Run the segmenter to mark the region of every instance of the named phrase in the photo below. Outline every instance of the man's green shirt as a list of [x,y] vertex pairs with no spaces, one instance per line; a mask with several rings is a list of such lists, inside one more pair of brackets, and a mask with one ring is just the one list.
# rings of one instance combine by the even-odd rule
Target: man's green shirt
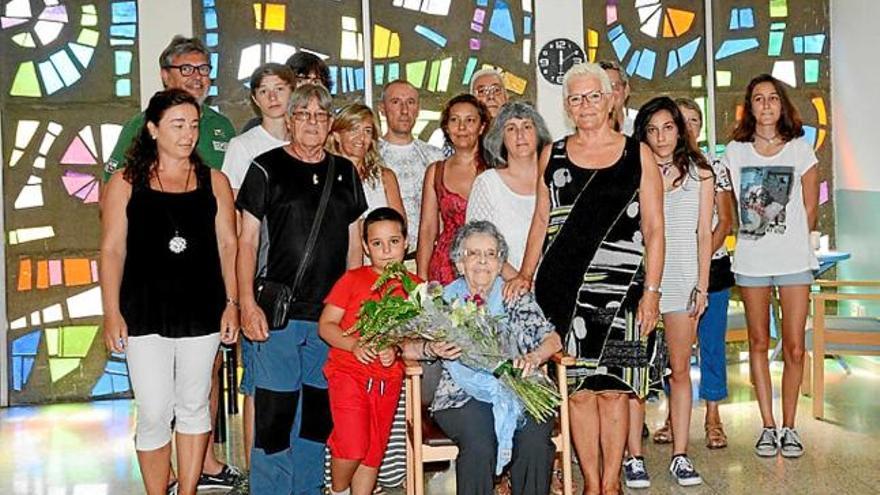
[[[199,125],[199,138],[196,150],[208,166],[217,170],[221,170],[228,143],[235,135],[234,127],[226,117],[207,106],[202,106],[202,113]],[[125,124],[111,155],[104,168],[104,182],[108,181],[115,171],[125,166],[124,161],[125,154],[135,137],[140,131],[144,123],[144,113],[141,112]]]

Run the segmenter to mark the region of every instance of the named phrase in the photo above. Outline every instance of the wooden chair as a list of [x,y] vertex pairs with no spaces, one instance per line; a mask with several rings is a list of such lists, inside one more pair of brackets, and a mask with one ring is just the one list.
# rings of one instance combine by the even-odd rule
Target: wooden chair
[[[813,416],[818,419],[824,418],[824,363],[825,353],[859,355],[880,355],[880,317],[855,317],[826,315],[826,301],[865,301],[880,302],[880,293],[855,294],[851,293],[826,293],[818,292],[811,294],[813,309],[812,329],[808,326],[806,340],[808,350],[812,350],[812,376],[810,376],[810,358],[806,358],[803,390],[811,390]],[[827,288],[854,287],[880,289],[880,281],[820,281],[816,282],[820,289]]]
[[[424,462],[454,461],[458,454],[458,448],[434,423],[430,416],[421,409],[421,384],[422,368],[418,362],[406,360],[406,393],[405,397],[406,417],[407,462],[406,491],[407,495],[424,495]],[[570,435],[566,367],[574,364],[574,358],[557,353],[552,359],[556,363],[557,377],[562,399],[559,421],[559,432],[553,439],[557,449],[562,455],[563,485],[565,495],[572,495],[572,481]]]

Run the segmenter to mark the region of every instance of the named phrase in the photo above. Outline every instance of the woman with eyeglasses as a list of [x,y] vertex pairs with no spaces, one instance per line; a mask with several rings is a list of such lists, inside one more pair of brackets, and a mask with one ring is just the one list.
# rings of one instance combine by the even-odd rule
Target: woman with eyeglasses
[[[744,303],[748,330],[750,370],[764,427],[754,448],[757,456],[794,458],[803,455],[804,447],[795,426],[799,390],[803,374],[806,320],[809,312],[809,291],[818,262],[810,243],[810,230],[816,227],[819,195],[817,159],[811,144],[803,138],[804,132],[799,113],[787,94],[784,84],[770,75],[764,73],[751,80],[745,92],[743,116],[733,133],[733,140],[727,146],[722,162],[729,170],[734,193],[739,201],[739,226],[733,269]],[[784,368],[782,380],[782,428],[778,430],[773,411],[773,400],[768,358],[771,290],[778,289],[782,312],[782,339]]]
[[566,115],[575,132],[542,152],[535,210],[520,274],[505,287],[508,297],[526,291],[534,284],[536,299],[562,339],[564,351],[578,360],[568,371],[572,436],[585,482],[585,494],[620,494],[619,475],[627,436],[628,398],[633,395],[644,398],[649,386],[649,353],[643,341],[657,323],[664,254],[662,183],[657,165],[648,147],[613,130],[608,124],[612,109],[611,84],[605,71],[596,63],[574,65],[564,77],[563,92]]
[[[318,493],[324,484],[324,449],[331,428],[326,379],[321,371],[330,349],[318,335],[318,322],[325,298],[336,281],[346,270],[354,244],[358,242],[358,221],[367,204],[356,168],[349,160],[326,152],[324,146],[332,124],[331,98],[325,87],[309,84],[297,88],[290,96],[287,122],[290,142],[256,157],[248,170],[235,203],[242,214],[238,248],[238,270],[243,332],[253,342],[255,425],[254,443],[251,455],[250,486],[252,493]],[[294,294],[285,321],[270,331],[265,310],[275,308],[271,292],[257,304],[254,283],[261,224],[265,224],[268,234],[265,275],[261,277],[259,287],[288,287]]]
[[485,168],[482,151],[482,137],[491,119],[487,108],[471,94],[461,94],[448,101],[442,112],[440,125],[447,143],[453,147],[455,153],[447,159],[432,163],[427,169],[424,176],[422,202],[416,258],[417,274],[424,279],[447,284],[456,278],[455,268],[449,254],[451,245],[457,231],[465,222],[468,199],[474,180]]

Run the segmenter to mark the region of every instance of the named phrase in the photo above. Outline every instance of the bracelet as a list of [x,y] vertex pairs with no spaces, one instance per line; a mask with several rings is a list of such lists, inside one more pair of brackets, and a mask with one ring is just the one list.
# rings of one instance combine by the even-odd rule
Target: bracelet
[[662,291],[660,287],[655,286],[651,285],[644,285],[644,290],[649,292],[653,292],[659,295],[662,295]]
[[232,305],[238,308],[240,306],[238,300],[233,298],[227,297],[226,300],[226,305]]
[[706,290],[699,287],[695,286],[693,290],[700,294],[701,294],[705,295],[707,292]]

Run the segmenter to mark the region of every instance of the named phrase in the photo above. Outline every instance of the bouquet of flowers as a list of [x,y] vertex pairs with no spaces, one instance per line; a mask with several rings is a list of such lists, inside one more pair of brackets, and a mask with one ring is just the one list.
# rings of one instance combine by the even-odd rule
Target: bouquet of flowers
[[[388,265],[374,285],[374,291],[386,287],[380,300],[365,302],[360,310],[358,322],[348,333],[359,332],[361,340],[379,350],[400,343],[405,339],[414,338],[454,343],[463,350],[459,361],[469,368],[491,373],[518,398],[525,410],[541,423],[554,416],[561,399],[555,387],[544,374],[538,373],[523,378],[520,370],[513,367],[513,359],[519,355],[514,339],[499,331],[500,321],[488,313],[482,299],[478,296],[447,303],[443,298],[443,287],[436,283],[414,284],[402,263]],[[407,297],[392,295],[397,283],[401,285]]]

